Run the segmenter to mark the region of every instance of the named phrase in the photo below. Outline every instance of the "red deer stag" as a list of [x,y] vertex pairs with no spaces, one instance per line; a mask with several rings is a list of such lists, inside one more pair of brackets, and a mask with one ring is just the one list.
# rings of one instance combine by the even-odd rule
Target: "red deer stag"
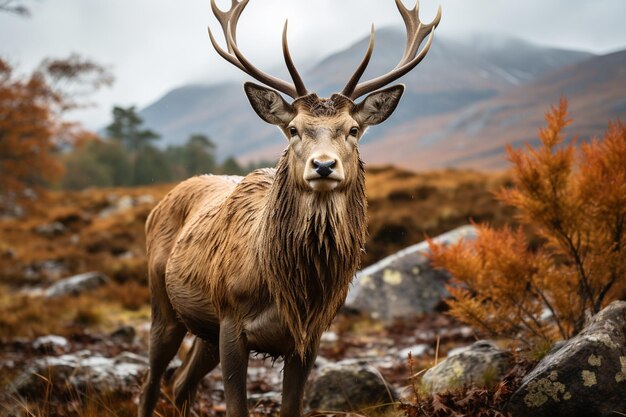
[[[139,408],[139,417],[151,416],[159,394],[161,377],[188,331],[197,336],[190,352],[174,376],[175,405],[184,415],[188,412],[199,381],[221,362],[228,417],[248,416],[246,385],[247,364],[250,350],[284,358],[282,417],[301,416],[304,385],[316,357],[320,337],[344,302],[350,282],[358,266],[366,235],[366,199],[364,189],[364,166],[359,156],[358,143],[366,128],[384,122],[395,109],[404,91],[403,84],[378,90],[409,72],[425,57],[440,19],[440,10],[431,24],[420,23],[417,4],[411,11],[399,0],[395,0],[406,26],[407,40],[403,57],[395,68],[385,75],[359,84],[374,48],[374,28],[365,57],[341,93],[324,98],[308,92],[292,61],[286,39],[287,23],[283,32],[283,54],[294,84],[269,75],[255,67],[240,51],[236,41],[237,22],[249,0],[233,0],[229,12],[220,11],[212,0],[212,9],[220,23],[226,40],[227,50],[222,49],[209,30],[212,45],[223,58],[252,77],[275,90],[246,82],[243,89],[259,118],[279,127],[289,142],[276,168],[258,170],[241,179],[218,176],[200,176],[185,181],[170,192],[151,213],[146,223],[148,266],[152,301],[152,324],[150,342],[150,369],[143,387]],[[289,105],[276,90],[295,100]],[[353,101],[371,92],[360,104]],[[427,42],[420,52],[419,47],[427,36]]]

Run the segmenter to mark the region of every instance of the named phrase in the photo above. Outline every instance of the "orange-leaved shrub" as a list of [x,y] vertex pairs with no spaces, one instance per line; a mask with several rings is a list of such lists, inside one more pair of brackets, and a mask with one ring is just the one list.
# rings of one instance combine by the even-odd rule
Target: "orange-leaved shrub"
[[[446,247],[430,242],[431,255],[434,265],[448,270],[453,277],[448,288],[452,297],[448,302],[451,315],[494,336],[521,336],[524,341],[541,340],[550,341],[569,338],[581,331],[587,318],[626,293],[626,126],[620,122],[610,123],[603,139],[594,139],[577,147],[572,141],[567,145],[562,131],[569,123],[566,99],[546,113],[547,127],[539,130],[541,145],[537,148],[507,149],[509,158],[513,165],[513,186],[496,193],[498,199],[517,208],[521,227],[496,229],[485,225],[478,225],[478,238],[471,242],[462,242]],[[534,235],[539,244],[529,245],[527,232]]]

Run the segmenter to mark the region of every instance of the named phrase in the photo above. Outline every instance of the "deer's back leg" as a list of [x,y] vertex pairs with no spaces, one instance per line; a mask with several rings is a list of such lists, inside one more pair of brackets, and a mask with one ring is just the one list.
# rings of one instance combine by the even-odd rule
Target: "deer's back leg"
[[203,377],[216,367],[219,362],[219,347],[218,342],[212,343],[196,337],[191,350],[187,356],[182,366],[178,369],[174,378],[174,383],[175,403],[177,408],[183,416],[188,416],[190,406],[193,401],[199,383]]
[[150,368],[146,377],[142,392],[139,409],[139,417],[150,417],[157,401],[160,390],[160,385],[161,379],[169,363],[173,358],[178,350],[186,333],[186,329],[182,323],[167,323],[165,324],[153,322],[151,329],[149,355],[149,360]]
[[152,310],[152,323],[150,332],[149,363],[150,367],[144,383],[139,405],[138,417],[151,417],[159,395],[161,379],[169,363],[177,352],[187,331],[183,323],[179,321],[166,293],[164,280],[165,268],[153,268],[149,269],[150,279]]

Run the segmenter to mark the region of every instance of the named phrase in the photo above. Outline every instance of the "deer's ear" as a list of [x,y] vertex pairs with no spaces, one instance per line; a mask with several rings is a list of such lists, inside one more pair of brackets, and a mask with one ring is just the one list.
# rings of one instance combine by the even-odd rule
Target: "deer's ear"
[[353,112],[353,118],[362,126],[376,125],[385,121],[393,112],[396,108],[404,91],[404,85],[400,84],[386,89],[374,92],[369,95],[360,103],[356,107]]
[[247,81],[244,85],[244,89],[252,107],[261,119],[269,123],[283,127],[288,125],[295,116],[296,113],[293,107],[283,99],[281,95],[276,91]]

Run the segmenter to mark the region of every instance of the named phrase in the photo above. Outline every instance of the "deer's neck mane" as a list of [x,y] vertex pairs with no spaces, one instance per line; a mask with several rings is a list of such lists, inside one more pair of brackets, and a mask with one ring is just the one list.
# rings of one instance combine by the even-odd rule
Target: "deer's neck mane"
[[278,165],[274,181],[267,196],[259,241],[260,266],[271,294],[277,304],[279,311],[295,342],[296,353],[304,358],[311,341],[316,341],[327,328],[345,300],[349,285],[359,264],[366,233],[366,208],[364,167],[360,160],[355,181],[344,190],[327,193],[315,193],[299,189],[291,178],[285,154]]

